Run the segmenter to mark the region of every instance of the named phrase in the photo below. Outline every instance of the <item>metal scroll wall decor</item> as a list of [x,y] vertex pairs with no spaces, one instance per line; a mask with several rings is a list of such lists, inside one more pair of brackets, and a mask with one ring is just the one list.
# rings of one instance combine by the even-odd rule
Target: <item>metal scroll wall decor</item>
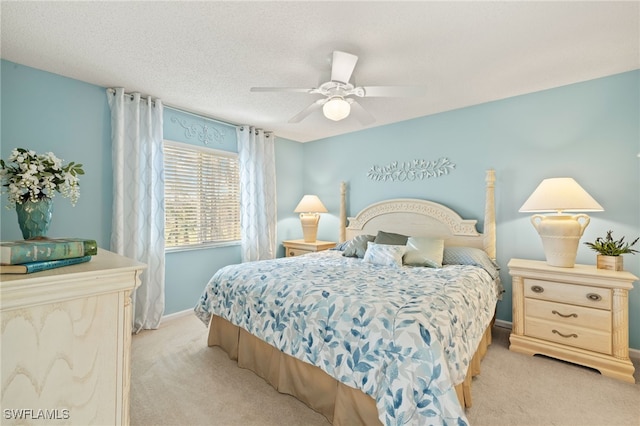
[[443,157],[437,160],[431,161],[416,159],[412,161],[402,162],[395,161],[383,166],[374,165],[369,170],[367,174],[368,178],[375,181],[413,181],[417,179],[421,180],[433,177],[438,177],[449,174],[455,168],[455,164],[449,161],[449,159]]
[[175,116],[171,116],[171,121],[178,124],[185,129],[185,137],[190,138],[196,137],[199,141],[206,145],[213,142],[222,143],[224,140],[225,132],[207,124],[197,123],[194,122],[190,124],[186,119],[180,119]]

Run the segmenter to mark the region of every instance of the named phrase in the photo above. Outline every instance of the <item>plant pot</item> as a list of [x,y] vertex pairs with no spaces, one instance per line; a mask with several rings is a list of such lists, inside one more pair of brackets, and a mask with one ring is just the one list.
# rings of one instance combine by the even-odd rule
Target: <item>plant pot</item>
[[53,201],[49,198],[44,198],[34,202],[29,200],[25,201],[21,204],[16,204],[16,210],[18,217],[18,223],[22,232],[23,237],[25,240],[42,238],[46,237],[52,217]]
[[597,255],[597,268],[602,269],[616,271],[623,271],[623,256],[615,256]]

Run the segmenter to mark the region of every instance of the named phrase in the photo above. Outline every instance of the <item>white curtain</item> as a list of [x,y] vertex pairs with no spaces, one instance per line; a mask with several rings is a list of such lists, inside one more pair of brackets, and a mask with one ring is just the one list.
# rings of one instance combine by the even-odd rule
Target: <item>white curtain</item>
[[164,172],[162,146],[163,136],[163,106],[161,100],[141,99],[140,94],[125,94],[124,89],[107,90],[107,94],[111,113],[114,190],[111,244],[111,251],[147,264],[147,269],[141,274],[141,284],[133,295],[133,331],[136,333],[143,329],[154,329],[158,327],[164,311],[164,283],[165,279],[164,252]]
[[243,262],[267,259],[272,259],[276,257],[276,223],[277,219],[275,153],[275,136],[271,133],[248,126],[241,126],[236,129],[237,133],[239,161],[240,166],[242,257]]

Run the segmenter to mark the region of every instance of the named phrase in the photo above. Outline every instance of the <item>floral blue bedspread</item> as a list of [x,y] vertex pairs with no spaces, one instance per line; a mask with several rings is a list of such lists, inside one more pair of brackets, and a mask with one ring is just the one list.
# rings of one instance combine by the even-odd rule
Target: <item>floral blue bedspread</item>
[[196,315],[207,325],[213,313],[242,328],[285,353],[318,367],[344,384],[361,390],[376,400],[380,420],[387,425],[468,424],[463,408],[459,405],[454,386],[464,380],[469,363],[493,315],[498,295],[496,285],[487,272],[476,266],[450,265],[439,269],[419,267],[388,268],[341,256],[341,252],[332,250],[303,256],[231,265],[220,270],[212,277],[195,308]]

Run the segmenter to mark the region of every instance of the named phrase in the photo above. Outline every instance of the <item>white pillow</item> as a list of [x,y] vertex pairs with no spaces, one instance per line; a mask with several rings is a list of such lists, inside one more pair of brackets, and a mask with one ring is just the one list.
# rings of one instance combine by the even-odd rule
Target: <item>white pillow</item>
[[404,256],[403,261],[405,265],[416,266],[420,266],[440,268],[442,266],[444,247],[444,240],[425,237],[410,237],[407,242],[406,246],[407,250]]
[[376,244],[372,242],[368,242],[366,251],[364,255],[363,261],[374,264],[398,268],[402,266],[402,258],[406,251],[406,246],[380,244]]

